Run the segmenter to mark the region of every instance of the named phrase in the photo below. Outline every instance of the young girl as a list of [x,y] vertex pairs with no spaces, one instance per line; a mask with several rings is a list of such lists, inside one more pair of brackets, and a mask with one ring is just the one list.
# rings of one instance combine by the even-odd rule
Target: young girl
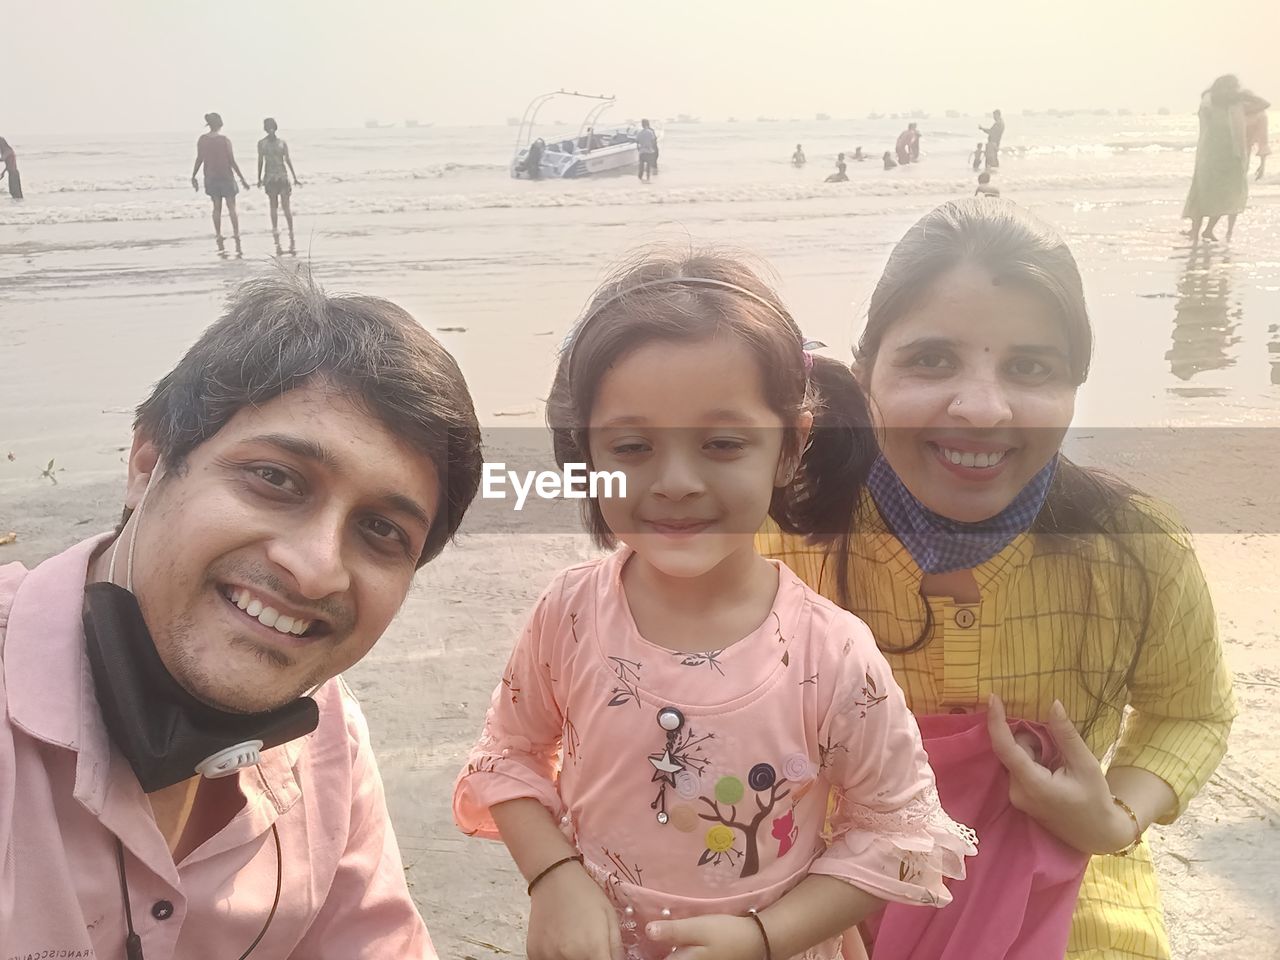
[[[1060,235],[1004,199],[977,198],[943,204],[916,223],[895,247],[873,294],[854,365],[861,388],[825,405],[818,421],[874,428],[879,447],[810,485],[837,521],[824,530],[791,522],[791,531],[825,534],[824,543],[775,533],[761,537],[764,553],[786,560],[808,584],[868,621],[919,719],[944,803],[984,837],[951,907],[922,920],[887,908],[873,954],[952,956],[1157,960],[1170,956],[1145,829],[1177,818],[1222,758],[1235,708],[1208,591],[1188,536],[1163,507],[1118,481],[1073,464],[1059,451],[1090,363],[1092,334],[1077,263]],[[844,383],[844,372],[827,360],[813,371],[820,383]]]
[[796,471],[847,460],[853,435],[837,432],[805,442],[818,403],[800,331],[770,289],[743,265],[718,255],[645,259],[600,289],[563,350],[548,406],[557,460],[625,474],[625,495],[586,501],[590,528],[601,545],[624,544],[616,553],[563,571],[539,600],[494,694],[484,730],[456,784],[453,813],[462,831],[505,841],[532,895],[527,951],[532,960],[653,960],[670,955],[735,960],[837,957],[841,931],[890,900],[941,907],[951,899],[942,878],[962,876],[976,838],[942,811],[914,721],[866,625],[806,588],[785,566],[758,556],[752,539],[767,515],[802,509]]

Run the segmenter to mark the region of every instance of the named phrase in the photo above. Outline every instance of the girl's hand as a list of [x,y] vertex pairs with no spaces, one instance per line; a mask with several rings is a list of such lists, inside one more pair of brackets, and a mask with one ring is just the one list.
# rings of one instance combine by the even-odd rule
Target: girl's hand
[[646,934],[649,940],[670,946],[674,949],[668,960],[764,960],[765,945],[755,921],[750,918],[725,915],[708,915],[700,917],[669,921],[657,921],[647,925]]
[[1094,854],[1112,853],[1125,847],[1134,839],[1134,823],[1112,799],[1112,792],[1099,763],[1057,700],[1050,709],[1048,727],[1062,758],[1060,768],[1053,772],[1033,758],[1028,747],[1016,739],[1008,727],[1002,702],[993,694],[989,700],[988,728],[994,752],[1010,774],[1010,801],[1014,807],[1030,816],[1061,840],[1083,853]]
[[578,864],[567,864],[547,874],[535,887],[532,896],[526,947],[528,960],[624,960],[617,913],[600,886]]

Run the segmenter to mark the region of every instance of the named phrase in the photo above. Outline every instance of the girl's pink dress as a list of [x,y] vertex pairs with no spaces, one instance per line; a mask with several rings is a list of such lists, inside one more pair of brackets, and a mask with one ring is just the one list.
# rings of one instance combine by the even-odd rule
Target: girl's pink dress
[[[490,805],[518,798],[536,798],[552,813],[616,906],[629,959],[656,960],[670,951],[645,941],[644,926],[652,919],[763,910],[811,873],[836,877],[886,900],[940,907],[951,899],[942,878],[964,876],[964,857],[975,853],[975,836],[943,812],[914,718],[865,624],[812,591],[781,562],[777,595],[770,615],[755,632],[722,650],[683,654],[649,643],[637,632],[620,578],[630,550],[563,571],[539,600],[497,687],[480,737],[455,785],[454,816],[463,832],[498,839]],[[824,960],[840,955],[838,937],[808,952]],[[831,834],[822,835],[830,812]]]
[[[972,960],[1046,960],[1065,956],[1073,912],[1089,857],[1059,840],[1009,802],[1009,775],[992,750],[985,714],[921,716],[918,720],[946,808],[979,831],[984,841],[980,853],[967,863],[967,877],[952,885],[953,904],[944,911],[926,911],[890,904],[879,918],[868,925],[874,932],[873,960]],[[1010,722],[1012,729],[1032,732],[1040,739],[1042,764],[1055,769],[1059,759],[1057,748],[1043,724],[1019,720]]]

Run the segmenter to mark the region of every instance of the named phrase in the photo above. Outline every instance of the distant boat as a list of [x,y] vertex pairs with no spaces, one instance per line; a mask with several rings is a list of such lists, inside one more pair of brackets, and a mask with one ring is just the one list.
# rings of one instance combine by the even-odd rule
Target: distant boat
[[735,117],[731,116],[729,117],[728,117],[726,122],[731,123],[737,123],[738,119]]
[[831,118],[829,114],[823,113],[815,113],[815,121],[829,121]]
[[927,112],[919,110],[914,110],[909,115],[910,119],[929,119],[931,115]]
[[429,122],[423,123],[417,120],[409,119],[404,122],[405,127],[411,129],[428,128],[433,126],[433,122]]
[[1093,115],[1098,116],[1111,116],[1111,111],[1106,108],[1097,108],[1092,111]]
[[870,113],[866,116],[868,120],[877,120],[884,119],[885,114],[877,113]]
[[1161,116],[1166,116],[1170,114],[1170,110],[1166,107],[1162,106],[1158,109],[1157,114]]
[[1038,116],[1039,112],[1035,110],[1029,108],[1025,108],[1021,111],[1023,116]]
[[367,129],[384,129],[389,128],[394,125],[390,123],[383,123],[377,120],[370,119],[364,122],[364,127]]
[[701,122],[700,118],[686,114],[678,114],[676,118],[672,120],[668,120],[669,123],[676,124],[697,124]]
[[947,118],[952,119],[960,118],[962,115],[960,112],[952,109],[948,109],[945,114]]
[[777,118],[770,117],[764,116],[760,116],[757,118],[757,122],[764,123],[773,123],[777,122]]
[[1117,110],[1117,115],[1126,117],[1132,115],[1132,111],[1127,108],[1121,108]]

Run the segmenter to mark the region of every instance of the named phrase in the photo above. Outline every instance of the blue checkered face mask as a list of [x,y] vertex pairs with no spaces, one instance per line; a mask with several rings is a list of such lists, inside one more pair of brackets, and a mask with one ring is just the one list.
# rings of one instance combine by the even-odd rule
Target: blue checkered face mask
[[901,542],[924,573],[935,574],[970,569],[995,556],[1019,535],[1029,529],[1045,502],[1056,470],[1058,459],[1056,454],[1019,492],[1011,503],[999,513],[983,521],[967,523],[941,516],[928,509],[912,494],[883,456],[878,457],[870,472],[867,483],[873,499],[890,530]]

